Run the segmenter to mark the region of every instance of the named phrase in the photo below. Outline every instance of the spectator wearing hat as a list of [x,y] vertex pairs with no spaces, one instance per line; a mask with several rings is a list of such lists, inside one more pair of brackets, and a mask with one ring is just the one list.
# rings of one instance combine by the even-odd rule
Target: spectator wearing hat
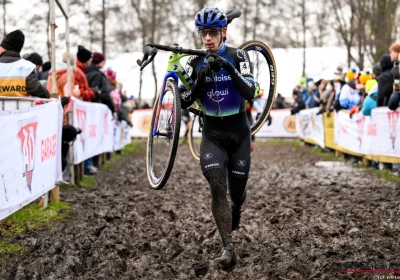
[[82,46],[78,46],[78,50],[77,55],[75,71],[75,85],[78,85],[80,91],[80,95],[83,101],[91,102],[95,97],[95,94],[91,88],[90,88],[85,72],[91,63],[92,57],[92,53],[88,50]]
[[36,65],[36,69],[35,67],[36,72],[35,73],[38,80],[41,80],[41,75],[40,68],[41,68],[43,64],[43,60],[41,56],[38,53],[34,52],[30,54],[25,58],[25,59],[31,62]]
[[19,30],[16,30],[6,35],[0,44],[0,85],[1,87],[0,96],[31,96],[43,98],[50,98],[50,94],[41,84],[38,80],[35,74],[35,64],[27,60],[21,59],[20,53],[24,45],[25,37],[23,33]]
[[314,108],[319,106],[320,102],[320,97],[317,86],[315,85],[314,81],[310,80],[307,84],[307,98],[305,101],[306,108]]
[[382,72],[379,77],[378,80],[378,98],[377,103],[378,107],[385,106],[387,106],[388,100],[390,94],[387,96],[385,89],[386,84],[389,78],[391,71],[393,67],[393,62],[391,58],[390,54],[382,54],[380,58],[379,63],[382,70]]
[[359,83],[357,71],[355,68],[352,68],[347,71],[346,75],[346,79],[348,82],[344,85],[342,87],[339,94],[336,96],[334,105],[334,109],[337,111],[341,109],[351,110],[352,107],[358,105],[360,101],[360,97],[357,89],[355,85]]
[[48,61],[44,63],[43,62],[42,69],[41,80],[46,80],[46,82],[49,74],[49,72],[51,68],[51,63],[52,62]]
[[114,105],[112,100],[110,96],[110,92],[109,83],[104,73],[100,71],[104,66],[105,62],[105,58],[103,54],[94,51],[91,64],[86,71],[86,75],[90,88],[92,88],[96,96],[95,101],[100,102],[108,106],[110,110],[114,113],[115,111]]

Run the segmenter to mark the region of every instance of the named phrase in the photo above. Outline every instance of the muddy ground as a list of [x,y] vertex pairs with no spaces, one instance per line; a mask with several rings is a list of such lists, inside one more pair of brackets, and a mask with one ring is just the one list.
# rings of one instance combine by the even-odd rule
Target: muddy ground
[[358,168],[332,168],[316,167],[314,163],[325,159],[312,152],[310,148],[271,144],[258,142],[254,153],[247,197],[242,218],[242,227],[234,235],[235,246],[240,259],[234,269],[226,271],[215,267],[211,261],[221,253],[220,240],[211,214],[209,189],[197,163],[191,156],[187,145],[180,146],[172,175],[168,184],[163,190],[155,191],[148,187],[145,168],[145,146],[134,154],[122,158],[112,171],[99,174],[96,187],[91,189],[62,189],[61,198],[74,208],[70,219],[51,228],[32,231],[6,241],[16,242],[29,249],[22,258],[5,260],[1,265],[0,279],[240,279],[376,279],[393,275],[368,272],[334,274],[346,270],[400,270],[399,220],[400,198],[400,187],[398,183],[389,182]]

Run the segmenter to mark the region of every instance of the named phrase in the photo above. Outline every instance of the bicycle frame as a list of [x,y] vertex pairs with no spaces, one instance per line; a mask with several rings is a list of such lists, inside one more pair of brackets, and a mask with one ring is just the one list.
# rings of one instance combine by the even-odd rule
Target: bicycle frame
[[[194,85],[193,81],[180,63],[180,59],[187,56],[190,56],[190,54],[182,53],[178,53],[170,52],[167,67],[167,72],[164,77],[159,99],[158,104],[155,120],[155,123],[153,132],[153,136],[157,136],[158,124],[160,116],[162,102],[164,97],[166,83],[169,78],[173,78],[178,84],[178,78],[182,83],[186,89],[190,89]],[[174,118],[168,121],[172,124],[174,123]],[[176,109],[172,106],[172,113]],[[172,118],[175,114],[171,114]],[[175,128],[171,126],[173,130]],[[161,136],[167,136],[166,134]]]

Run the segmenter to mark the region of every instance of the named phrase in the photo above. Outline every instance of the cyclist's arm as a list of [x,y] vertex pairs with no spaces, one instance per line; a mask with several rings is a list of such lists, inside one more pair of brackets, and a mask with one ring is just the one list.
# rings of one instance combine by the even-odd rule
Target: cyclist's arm
[[[186,72],[190,75],[190,77],[195,83],[190,89],[186,89],[183,84],[180,84],[179,89],[180,96],[181,100],[181,108],[184,109],[188,108],[188,107],[194,103],[199,96],[203,85],[202,81],[198,81],[198,73],[196,73],[195,68],[196,60],[196,56],[192,56],[194,57],[189,58],[185,68]],[[202,71],[201,69],[199,72]]]
[[[238,92],[245,100],[250,101],[254,100],[256,96],[255,95],[256,91],[255,84],[252,74],[250,72],[250,60],[246,51],[242,51],[243,57],[239,58],[236,54],[235,62],[238,67],[234,67],[229,61],[225,67],[224,67],[226,71],[230,74],[232,80]],[[240,69],[246,64],[247,69]]]

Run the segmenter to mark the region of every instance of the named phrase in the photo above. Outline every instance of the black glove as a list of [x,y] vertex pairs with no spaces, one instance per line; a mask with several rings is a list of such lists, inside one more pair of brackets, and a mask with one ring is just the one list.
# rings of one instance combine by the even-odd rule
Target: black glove
[[230,72],[233,68],[234,71],[232,64],[229,61],[222,57],[217,55],[212,54],[208,54],[206,58],[213,57],[214,59],[214,61],[209,64],[211,65],[209,65],[212,70],[216,72],[220,71],[222,68],[226,70],[230,73]]
[[266,121],[267,121],[267,125],[270,126],[272,123],[272,116],[269,114]]
[[209,73],[207,72],[209,72],[207,67],[203,66],[199,71],[197,74],[197,79],[195,83],[195,85],[204,86],[206,82],[206,78]]

